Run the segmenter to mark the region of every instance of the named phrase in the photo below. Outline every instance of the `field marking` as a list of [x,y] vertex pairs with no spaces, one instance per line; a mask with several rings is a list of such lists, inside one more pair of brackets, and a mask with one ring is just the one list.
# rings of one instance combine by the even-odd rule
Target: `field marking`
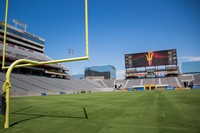
[[146,107],[145,105],[140,112],[139,115],[139,117],[141,117],[143,112],[144,112],[144,111]]
[[108,123],[108,126],[105,122],[105,124],[101,123],[103,124],[99,123],[94,124],[96,123],[92,123],[90,124],[94,126],[97,125],[105,125],[109,127],[109,126],[112,127],[117,127],[132,128],[144,128],[159,129],[165,129],[180,130],[196,130],[200,131],[200,128],[193,128],[179,127],[171,127],[165,126],[167,127],[153,126],[149,126],[135,125],[130,126],[132,125],[128,126],[129,125],[112,125],[114,124],[110,125]]
[[177,107],[179,111],[182,111],[181,107],[177,105],[176,107]]
[[162,111],[162,115],[164,119],[166,117],[164,111]]

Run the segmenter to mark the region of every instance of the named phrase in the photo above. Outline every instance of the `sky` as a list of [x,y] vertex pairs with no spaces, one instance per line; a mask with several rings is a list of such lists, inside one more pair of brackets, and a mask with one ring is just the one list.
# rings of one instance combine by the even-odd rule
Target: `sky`
[[[193,61],[200,61],[200,0],[88,0],[89,12],[89,52],[90,60],[86,61],[81,61],[61,63],[70,70],[70,74],[84,74],[84,67],[103,65],[107,64],[112,65],[117,69],[117,79],[124,78],[125,69],[124,54],[126,54],[170,49],[177,49],[178,65],[181,67],[182,62]],[[16,19],[28,25],[27,31],[43,38],[46,40],[45,49],[45,54],[54,59],[63,59],[67,58],[85,56],[85,31],[84,8],[84,0],[9,0],[8,23],[14,25],[12,20]],[[0,0],[0,20],[4,22],[5,8],[5,0]],[[69,49],[73,49],[73,53],[68,52]]]

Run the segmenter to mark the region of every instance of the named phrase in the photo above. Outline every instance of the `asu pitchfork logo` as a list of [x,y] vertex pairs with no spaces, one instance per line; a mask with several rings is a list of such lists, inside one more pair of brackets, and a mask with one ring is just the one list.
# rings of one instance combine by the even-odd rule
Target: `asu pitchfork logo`
[[146,56],[147,61],[149,66],[153,65],[152,64],[154,52],[148,52],[148,54]]

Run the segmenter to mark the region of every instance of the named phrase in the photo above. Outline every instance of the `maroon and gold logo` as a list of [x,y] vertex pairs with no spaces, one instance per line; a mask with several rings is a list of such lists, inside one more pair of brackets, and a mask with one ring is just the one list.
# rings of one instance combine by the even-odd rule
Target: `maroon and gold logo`
[[153,65],[152,64],[154,52],[148,52],[148,54],[146,56],[147,61],[149,66]]

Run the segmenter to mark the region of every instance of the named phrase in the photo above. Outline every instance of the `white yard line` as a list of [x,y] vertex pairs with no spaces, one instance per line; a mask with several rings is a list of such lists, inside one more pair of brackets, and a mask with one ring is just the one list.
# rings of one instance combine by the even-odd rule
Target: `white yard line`
[[141,111],[139,115],[139,117],[141,117],[143,112],[144,112],[144,111],[146,107],[144,106]]
[[101,123],[103,124],[99,123],[91,123],[91,125],[104,125],[110,127],[118,127],[122,128],[120,127],[127,128],[142,128],[157,129],[165,129],[180,130],[195,130],[200,131],[200,128],[193,128],[179,127],[171,127],[165,126],[167,127],[157,126],[152,126],[138,125],[116,125],[110,124],[106,125],[108,124],[105,124]]
[[179,111],[182,111],[181,107],[177,105],[176,107],[177,107]]
[[162,111],[162,115],[164,119],[166,117],[164,111]]

